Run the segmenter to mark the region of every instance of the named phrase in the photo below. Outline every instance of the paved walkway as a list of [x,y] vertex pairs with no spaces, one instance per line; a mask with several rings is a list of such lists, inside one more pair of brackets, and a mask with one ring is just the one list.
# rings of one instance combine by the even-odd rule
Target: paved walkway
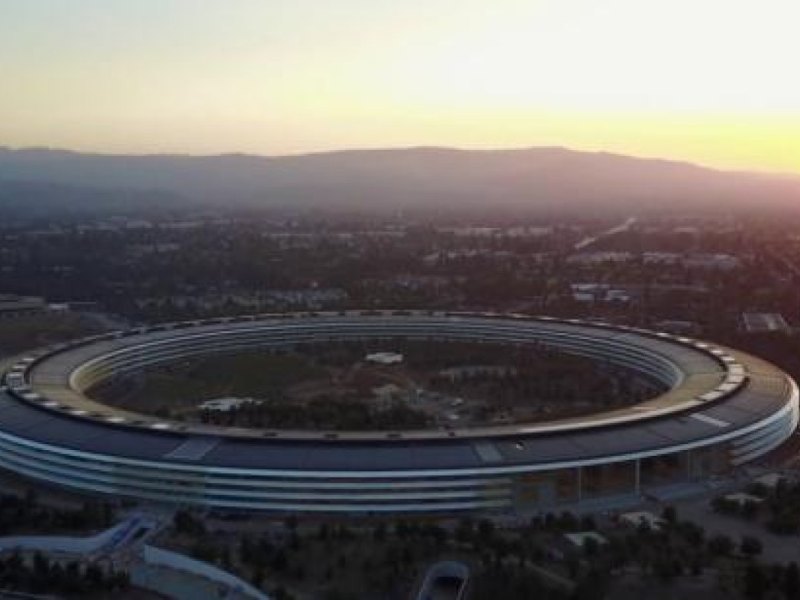
[[143,562],[139,562],[130,569],[131,583],[135,586],[156,591],[174,600],[194,600],[213,599],[236,600],[253,600],[253,596],[229,588],[197,576],[173,569],[149,565]]

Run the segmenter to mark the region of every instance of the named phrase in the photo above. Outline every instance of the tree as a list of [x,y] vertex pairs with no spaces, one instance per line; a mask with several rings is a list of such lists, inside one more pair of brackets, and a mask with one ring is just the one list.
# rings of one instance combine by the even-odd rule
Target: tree
[[298,519],[296,515],[291,515],[284,520],[284,525],[289,531],[293,533],[296,531],[298,524]]
[[759,504],[755,502],[749,500],[744,502],[743,502],[740,508],[741,515],[745,518],[749,520],[753,520],[757,516],[759,509]]
[[474,529],[472,519],[467,518],[460,519],[455,532],[455,538],[460,543],[466,543],[471,542],[474,536]]
[[716,512],[723,514],[731,514],[737,511],[738,505],[737,501],[730,500],[722,496],[714,498],[711,503],[712,509]]
[[568,511],[563,511],[558,518],[558,526],[561,531],[568,532],[572,532],[578,529],[579,522],[575,515]]
[[740,545],[740,552],[746,557],[751,559],[761,553],[763,548],[762,542],[756,537],[744,535],[742,538]]
[[783,580],[782,584],[783,592],[787,600],[795,600],[800,598],[800,570],[796,562],[791,562],[786,568],[783,575]]
[[702,527],[690,521],[684,521],[680,523],[680,528],[679,530],[683,538],[693,547],[699,547],[703,545],[705,536],[705,532]]
[[718,534],[709,539],[708,544],[708,549],[712,554],[720,556],[727,556],[734,550],[734,543],[731,538],[723,534]]
[[414,555],[412,547],[408,545],[404,545],[402,549],[401,557],[402,563],[407,567],[411,565],[414,560]]
[[580,526],[581,530],[586,531],[591,531],[597,529],[596,521],[592,515],[585,515],[581,518],[581,522]]
[[486,519],[481,519],[478,523],[477,531],[480,539],[485,542],[491,540],[494,534],[494,524],[490,520]]
[[595,556],[598,552],[599,548],[599,544],[597,540],[593,537],[586,537],[583,541],[583,550],[586,556],[589,557]]
[[373,537],[374,541],[379,542],[383,542],[386,538],[386,534],[387,532],[385,523],[381,522],[374,527],[373,533]]
[[325,596],[325,600],[351,600],[353,597],[340,590],[335,588],[330,588],[327,592]]
[[425,534],[433,539],[434,543],[438,546],[442,546],[446,543],[448,538],[448,534],[447,530],[440,526],[433,524],[429,524],[425,529]]
[[25,503],[28,508],[35,508],[38,503],[38,495],[36,491],[32,488],[27,488],[25,494]]
[[283,586],[278,586],[272,593],[272,597],[276,600],[291,600],[295,597],[287,591]]
[[205,539],[199,539],[190,549],[190,554],[199,560],[212,563],[216,562],[216,561],[219,556],[219,550],[217,546],[210,541]]
[[768,581],[762,567],[756,563],[752,562],[748,564],[744,577],[744,591],[745,597],[751,600],[760,600],[764,595],[768,586]]
[[175,528],[176,532],[191,535],[203,535],[205,532],[205,527],[202,521],[194,518],[189,511],[181,509],[176,512],[173,518],[173,525]]
[[253,570],[253,575],[250,579],[250,583],[255,587],[260,589],[263,584],[264,586],[264,568],[259,566]]
[[299,550],[301,546],[301,539],[297,532],[293,531],[290,536],[289,545],[290,549],[295,552]]
[[403,520],[398,520],[395,524],[394,528],[395,534],[399,539],[404,539],[408,536],[410,532],[410,528],[408,523]]
[[670,505],[665,506],[662,512],[662,519],[670,525],[674,525],[677,521],[677,512],[674,506]]
[[104,577],[103,572],[99,566],[95,564],[90,564],[85,571],[84,576],[91,588],[95,589],[99,587],[103,583]]
[[288,565],[288,558],[285,552],[280,548],[275,554],[272,560],[271,565],[274,570],[278,572],[283,572],[287,569]]

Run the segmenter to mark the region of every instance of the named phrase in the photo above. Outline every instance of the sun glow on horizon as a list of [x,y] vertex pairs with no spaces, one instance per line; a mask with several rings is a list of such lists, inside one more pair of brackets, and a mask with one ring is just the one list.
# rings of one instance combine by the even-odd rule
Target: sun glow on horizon
[[719,167],[800,172],[800,80],[794,74],[794,59],[800,55],[800,5],[794,0],[680,0],[644,2],[637,0],[498,0],[410,0],[404,3],[344,0],[322,5],[312,0],[234,0],[199,6],[190,0],[72,1],[8,0],[0,27],[0,64],[6,81],[0,99],[0,145],[45,145],[97,151],[211,153],[237,151],[277,154],[352,147],[427,145],[482,147],[556,145],[683,159]]

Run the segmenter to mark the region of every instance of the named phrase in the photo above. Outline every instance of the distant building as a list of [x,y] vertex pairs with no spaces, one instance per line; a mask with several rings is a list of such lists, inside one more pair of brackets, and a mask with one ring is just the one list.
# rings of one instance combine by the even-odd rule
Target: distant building
[[573,298],[576,302],[585,303],[595,303],[596,299],[594,294],[586,292],[573,292]]
[[385,365],[393,365],[402,363],[404,358],[402,354],[393,352],[374,352],[366,355],[365,360],[376,364]]
[[0,295],[0,318],[11,318],[39,314],[47,312],[48,306],[45,300],[40,297],[26,297],[11,295]]
[[643,264],[655,265],[681,265],[687,268],[696,268],[710,270],[732,270],[741,266],[741,262],[739,258],[730,254],[716,253],[695,253],[686,255],[674,252],[647,251],[642,253],[642,260]]
[[619,251],[598,251],[596,252],[584,252],[573,255],[567,258],[568,263],[588,265],[607,263],[618,263],[631,261],[633,258],[633,254],[629,252]]
[[605,299],[606,302],[626,303],[630,301],[630,297],[629,293],[625,290],[615,289],[611,289],[606,292]]
[[777,488],[781,481],[786,482],[786,478],[781,473],[768,473],[754,479],[754,483],[756,483],[765,487],[770,490]]
[[584,303],[604,302],[615,303],[626,303],[630,301],[631,297],[629,292],[623,289],[613,288],[608,284],[598,283],[577,283],[570,286],[573,300]]
[[741,261],[737,257],[727,254],[715,253],[717,254],[693,254],[686,257],[683,262],[685,267],[727,271],[740,267]]
[[692,226],[679,226],[672,229],[672,232],[678,234],[686,234],[695,235],[699,234],[700,230],[698,227]]
[[443,233],[449,233],[457,237],[491,237],[502,232],[500,229],[495,227],[473,226],[466,226],[464,227],[445,227],[439,228],[439,231]]
[[89,301],[71,301],[61,305],[50,305],[51,310],[56,306],[64,306],[68,310],[78,312],[97,312],[102,310],[102,306],[99,302]]
[[682,258],[680,254],[671,252],[659,252],[652,251],[648,252],[643,252],[642,257],[643,264],[654,264],[671,265],[678,264]]
[[788,332],[790,328],[788,324],[780,313],[742,313],[742,328],[748,333],[760,333],[779,332],[783,333]]
[[731,503],[735,503],[740,506],[747,504],[758,504],[763,503],[764,499],[754,495],[741,492],[724,495],[724,499]]

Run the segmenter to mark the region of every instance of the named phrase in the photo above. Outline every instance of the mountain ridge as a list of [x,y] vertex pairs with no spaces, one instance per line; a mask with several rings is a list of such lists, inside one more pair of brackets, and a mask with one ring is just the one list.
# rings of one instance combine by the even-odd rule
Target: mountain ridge
[[0,148],[0,180],[38,182],[106,189],[158,190],[206,202],[250,206],[307,208],[350,208],[477,207],[488,205],[517,208],[578,210],[582,208],[624,210],[635,207],[686,208],[738,208],[750,206],[800,206],[800,177],[742,171],[726,171],[670,159],[633,157],[604,151],[587,152],[556,146],[478,150],[433,146],[337,150],[303,154],[268,156],[240,153],[209,155],[165,154],[105,154],[46,148]]

